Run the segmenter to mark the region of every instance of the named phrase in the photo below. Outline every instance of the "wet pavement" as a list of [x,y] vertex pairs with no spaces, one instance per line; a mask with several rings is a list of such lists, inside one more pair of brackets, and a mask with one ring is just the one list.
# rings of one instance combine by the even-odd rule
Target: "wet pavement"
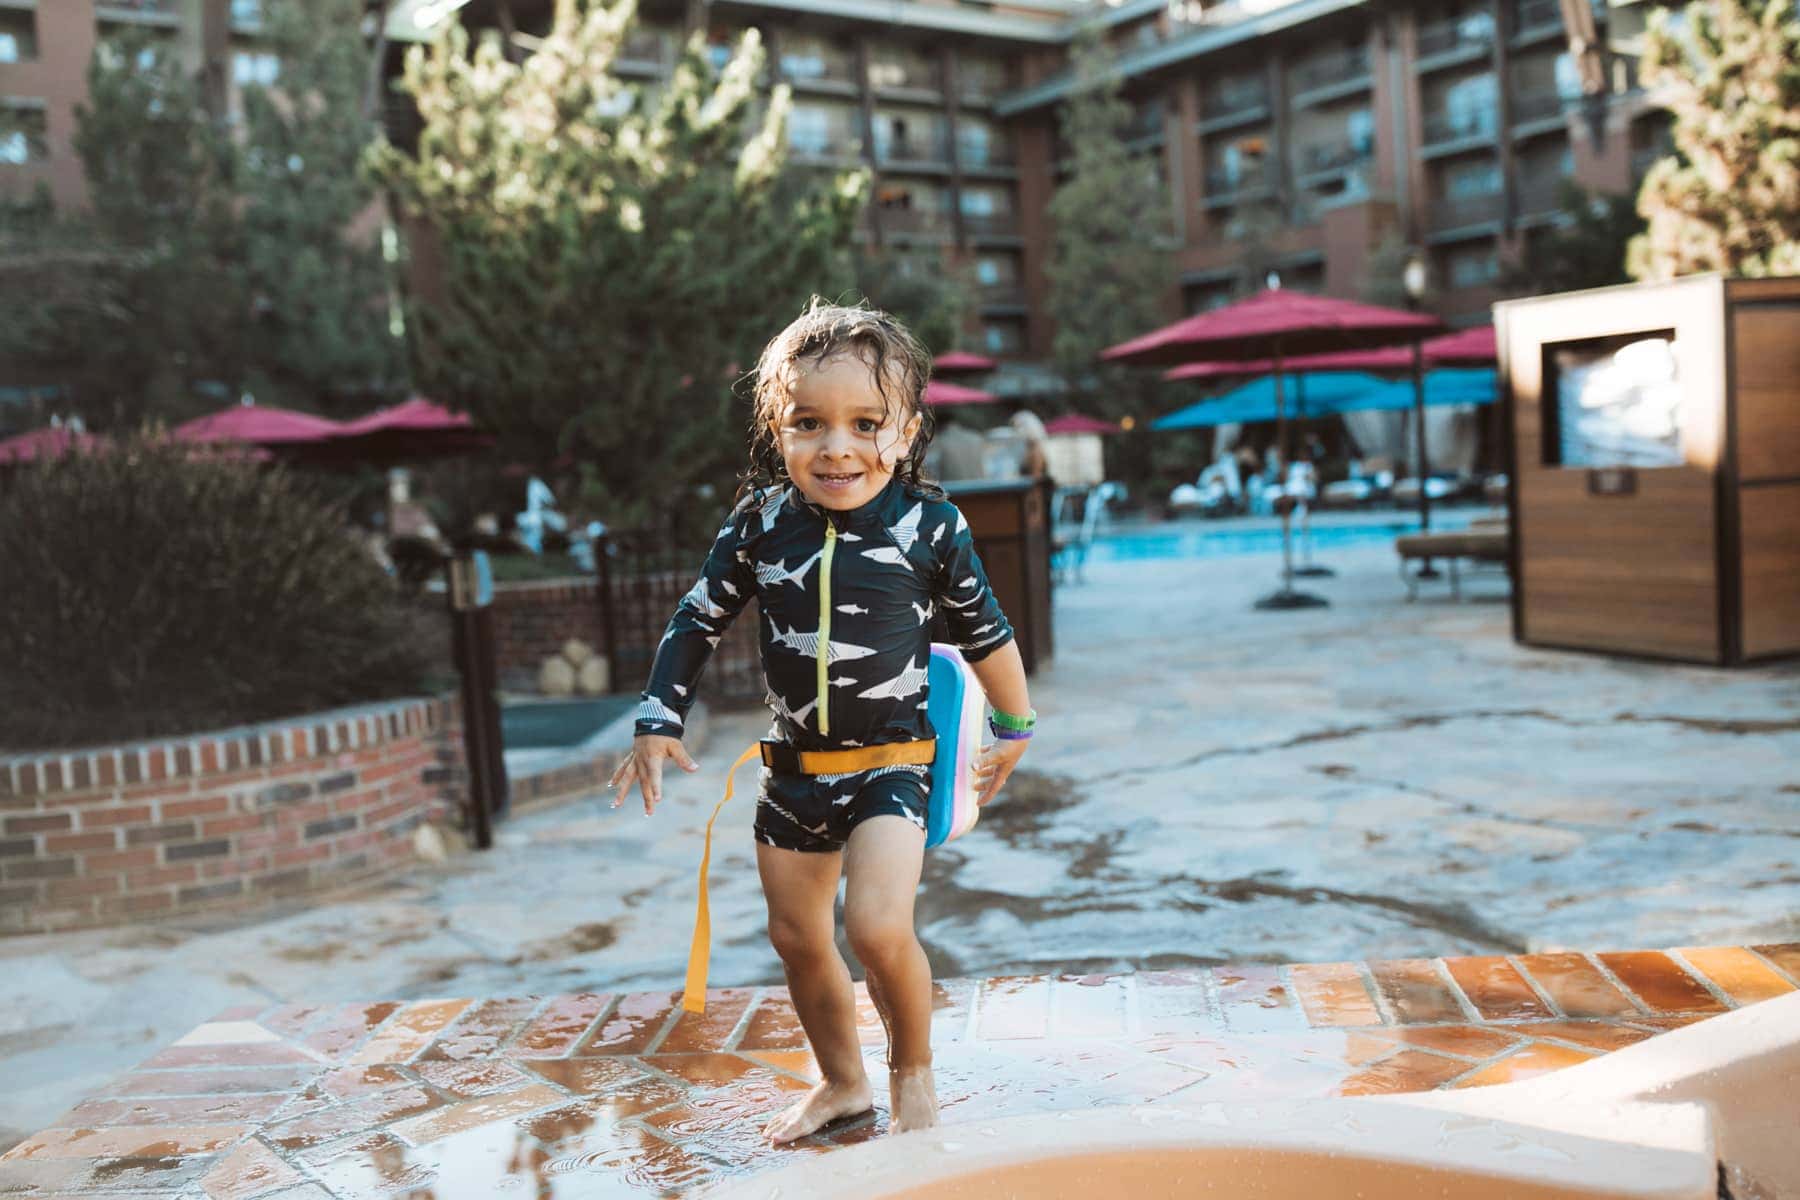
[[[930,854],[919,927],[939,978],[1090,974],[1244,965],[1800,942],[1800,666],[1728,671],[1520,648],[1511,641],[1503,575],[1471,579],[1460,605],[1439,594],[1408,605],[1387,550],[1355,546],[1321,554],[1340,574],[1308,585],[1334,601],[1330,609],[1266,614],[1250,604],[1274,583],[1274,557],[1097,562],[1056,597],[1056,660],[1032,682],[1043,725],[1021,772],[968,838]],[[754,713],[713,713],[700,775],[672,780],[669,801],[654,820],[589,799],[503,825],[496,850],[402,872],[381,883],[248,916],[185,919],[108,931],[0,940],[0,1148],[14,1143],[219,1012],[467,997],[622,994],[679,987],[685,961],[700,833],[732,757],[767,725]],[[715,985],[755,988],[782,982],[766,939],[749,842],[750,805],[741,797],[722,817],[712,884]]]
[[[818,1076],[784,988],[714,990],[703,1015],[679,1012],[673,992],[230,1007],[0,1157],[0,1194],[114,1197],[121,1191],[198,1200],[491,1197],[516,1192],[573,1198],[673,1196],[878,1136],[887,1129],[885,1103],[782,1149],[761,1143],[759,1126]],[[1800,944],[1591,955],[1563,954],[1153,971],[1122,975],[1042,975],[939,982],[933,1022],[942,1123],[974,1131],[995,1118],[1123,1105],[1375,1095],[1483,1086],[1530,1078],[1653,1038],[1660,1032],[1795,990]],[[880,1079],[882,1028],[865,995],[859,995],[861,1033],[872,1075]]]

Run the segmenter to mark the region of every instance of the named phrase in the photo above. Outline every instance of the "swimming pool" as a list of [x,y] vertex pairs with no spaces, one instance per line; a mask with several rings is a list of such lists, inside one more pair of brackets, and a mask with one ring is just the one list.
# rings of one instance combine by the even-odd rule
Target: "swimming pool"
[[[1217,557],[1279,551],[1283,543],[1279,524],[1242,527],[1231,521],[1195,521],[1110,530],[1096,537],[1087,556],[1089,563]],[[1310,533],[1314,552],[1339,547],[1391,543],[1394,537],[1419,530],[1417,516],[1395,516],[1392,520],[1349,524],[1315,524]],[[1433,514],[1433,530],[1466,529],[1472,514],[1466,513]],[[1298,525],[1294,527],[1294,553],[1300,554],[1303,543]]]

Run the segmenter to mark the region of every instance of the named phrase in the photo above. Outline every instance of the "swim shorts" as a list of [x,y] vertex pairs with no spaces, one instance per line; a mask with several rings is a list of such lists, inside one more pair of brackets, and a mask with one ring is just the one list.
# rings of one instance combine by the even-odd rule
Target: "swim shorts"
[[926,829],[931,767],[911,764],[882,767],[844,774],[808,775],[777,773],[764,766],[755,820],[756,840],[778,848],[806,852],[830,853],[843,850],[854,827],[874,816],[900,815],[922,830]]

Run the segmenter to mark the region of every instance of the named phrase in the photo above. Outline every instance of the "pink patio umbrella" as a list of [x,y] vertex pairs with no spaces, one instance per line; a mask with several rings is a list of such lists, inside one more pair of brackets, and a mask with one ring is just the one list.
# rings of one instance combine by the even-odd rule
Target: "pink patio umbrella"
[[[1411,351],[1401,346],[1301,356],[1285,360],[1281,366],[1287,371],[1364,371],[1373,373],[1409,371],[1412,363]],[[1421,347],[1426,366],[1487,366],[1498,360],[1494,327],[1488,324],[1426,340]],[[1193,362],[1164,371],[1164,381],[1199,380],[1270,374],[1275,368],[1273,360]]]
[[1122,432],[1118,424],[1083,414],[1077,413],[1069,413],[1054,418],[1045,424],[1046,432],[1051,435],[1084,434],[1110,434]]
[[926,386],[923,399],[928,406],[941,407],[976,404],[996,403],[999,398],[992,393],[951,383],[943,380],[933,379]]
[[423,397],[413,397],[405,402],[339,425],[328,437],[306,447],[306,456],[317,460],[391,465],[403,462],[452,457],[493,447],[495,436],[478,428],[468,414],[456,413]]
[[313,443],[332,436],[342,428],[339,423],[316,415],[278,408],[251,404],[237,404],[184,423],[174,428],[170,435],[174,441],[201,444],[237,444],[266,447]]
[[955,374],[973,374],[992,370],[998,365],[995,359],[965,351],[952,351],[938,356],[933,363],[933,374],[940,376]]
[[[1279,289],[1269,289],[1241,301],[1185,319],[1104,350],[1099,357],[1106,361],[1149,366],[1173,366],[1202,360],[1223,361],[1267,360],[1274,379],[1279,441],[1286,461],[1291,461],[1282,385],[1285,358],[1412,344],[1418,419],[1423,432],[1423,395],[1420,342],[1443,327],[1434,316]],[[1284,563],[1282,588],[1256,601],[1257,608],[1278,609],[1325,606],[1324,598],[1294,590],[1289,525],[1291,505],[1282,505]]]
[[0,464],[15,464],[60,457],[71,452],[87,452],[107,444],[105,439],[97,435],[74,431],[64,424],[31,431],[0,441]]

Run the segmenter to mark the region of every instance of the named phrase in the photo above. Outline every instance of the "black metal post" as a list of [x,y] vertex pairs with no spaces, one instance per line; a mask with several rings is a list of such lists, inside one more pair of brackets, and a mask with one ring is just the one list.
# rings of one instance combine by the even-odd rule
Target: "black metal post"
[[[1281,589],[1256,600],[1254,607],[1260,610],[1280,610],[1326,606],[1328,602],[1322,597],[1294,590],[1292,584],[1293,572],[1291,548],[1291,517],[1294,499],[1284,493],[1276,500],[1282,523],[1283,569]],[[1280,350],[1277,344],[1271,355],[1278,433],[1278,447],[1284,451],[1283,470],[1289,465],[1285,449],[1287,439],[1287,424],[1284,405],[1283,377]]]
[[506,788],[498,706],[494,693],[493,639],[491,618],[484,624],[481,610],[488,600],[479,584],[480,573],[475,555],[459,555],[448,563],[448,595],[453,637],[453,653],[462,682],[461,705],[465,759],[467,770],[469,827],[476,849],[492,848],[493,814],[503,805]]
[[[1417,462],[1421,532],[1428,532],[1430,528],[1430,502],[1428,487],[1430,472],[1427,442],[1423,370],[1422,339],[1414,339],[1411,368],[1414,396],[1415,431],[1417,446]],[[1441,576],[1427,557],[1416,574],[1420,579],[1435,579]]]

